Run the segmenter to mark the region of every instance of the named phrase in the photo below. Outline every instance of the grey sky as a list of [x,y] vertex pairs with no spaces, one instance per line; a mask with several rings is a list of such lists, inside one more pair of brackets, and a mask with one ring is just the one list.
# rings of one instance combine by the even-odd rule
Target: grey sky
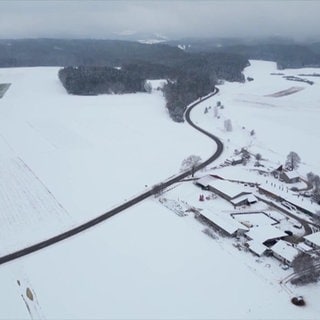
[[34,1],[23,0],[19,1],[2,1],[0,3],[0,38],[46,37],[79,38],[109,38],[112,34],[125,31],[130,31],[160,33],[173,38],[188,36],[215,37],[250,36],[267,36],[272,35],[289,36],[297,38],[312,37],[320,37],[320,1],[285,1],[281,0],[273,1],[261,1],[257,0],[247,1],[236,0],[232,1],[143,1],[67,1],[63,0],[59,1],[42,0]]

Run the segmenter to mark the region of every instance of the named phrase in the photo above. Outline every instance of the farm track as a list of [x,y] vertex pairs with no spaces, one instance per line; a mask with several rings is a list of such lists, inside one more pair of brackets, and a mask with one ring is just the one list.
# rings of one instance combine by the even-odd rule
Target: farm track
[[35,252],[71,237],[97,225],[117,214],[129,208],[153,195],[157,192],[161,191],[193,174],[193,173],[202,169],[217,159],[223,153],[223,143],[216,137],[193,123],[190,117],[191,110],[204,101],[210,98],[219,92],[219,88],[215,88],[213,92],[207,96],[189,106],[185,114],[185,118],[188,124],[214,141],[217,146],[215,153],[205,161],[191,170],[181,173],[170,179],[160,183],[152,188],[148,191],[143,193],[140,195],[133,198],[101,215],[67,231],[35,244],[0,257],[0,265]]

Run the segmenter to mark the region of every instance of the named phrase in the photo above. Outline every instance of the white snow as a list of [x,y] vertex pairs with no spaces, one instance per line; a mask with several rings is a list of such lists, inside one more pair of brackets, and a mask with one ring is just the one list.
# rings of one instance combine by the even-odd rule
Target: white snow
[[[1,291],[8,287],[12,289],[2,293],[1,318],[27,318],[27,311],[23,311],[21,295],[22,287],[29,286],[37,296],[37,303],[29,302],[35,319],[40,311],[43,317],[50,319],[100,319],[170,319],[174,318],[187,319],[255,319],[259,318],[276,319],[312,319],[315,315],[310,308],[300,309],[290,303],[288,295],[275,283],[265,280],[262,271],[267,273],[271,270],[263,265],[255,262],[250,268],[245,264],[252,261],[252,257],[227,246],[222,247],[220,240],[215,241],[201,233],[201,224],[195,224],[194,218],[180,218],[156,202],[148,200],[101,225],[67,241],[34,254],[10,264],[2,266],[0,271]],[[313,308],[319,311],[319,306],[315,304]],[[17,280],[21,281],[21,286],[17,286]]]
[[[121,319],[179,318],[188,319],[316,319],[320,313],[319,301],[319,284],[298,288],[289,285],[289,291],[278,283],[291,272],[280,269],[279,262],[268,257],[254,257],[243,248],[240,241],[215,235],[214,239],[202,233],[203,227],[186,208],[208,212],[238,224],[230,215],[234,208],[230,203],[188,182],[181,182],[162,195],[162,204],[156,199],[149,199],[91,229],[68,240],[0,267],[1,297],[0,319],[33,318],[77,319],[96,318]],[[0,69],[0,83],[12,83],[10,89],[0,101],[0,185],[1,253],[35,242],[104,212],[157,183],[179,172],[182,160],[192,154],[207,158],[215,149],[211,141],[185,124],[172,123],[165,109],[163,97],[155,90],[151,94],[111,95],[80,97],[67,95],[57,79],[57,68]],[[292,82],[269,74],[276,71],[274,63],[251,61],[251,66],[245,69],[245,75],[253,77],[254,81],[243,83],[226,83],[220,86],[220,94],[204,102],[192,111],[191,116],[198,125],[216,134],[224,140],[225,148],[222,158],[213,165],[233,156],[233,150],[246,147],[254,154],[259,152],[274,168],[284,162],[289,151],[296,151],[302,159],[301,174],[311,171],[319,173],[320,155],[314,151],[319,135],[318,117],[320,97],[317,77],[313,86],[299,83],[304,89],[286,96],[276,97],[266,96],[292,87]],[[265,211],[280,220],[279,229],[270,226],[271,220],[252,215],[252,221],[260,226],[249,229],[258,244],[271,237],[285,236],[291,222],[259,201],[249,209]],[[199,173],[203,175],[211,173],[237,180],[266,184],[269,178],[251,168],[240,165]],[[292,292],[303,295],[307,302],[306,308],[298,308],[290,303]],[[214,106],[220,99],[225,109],[219,109],[220,119],[214,118],[211,112],[204,114],[205,107]],[[284,70],[287,76],[302,73],[313,73],[314,69]],[[223,120],[232,119],[233,132],[225,132]],[[28,300],[26,288],[31,290],[35,300]],[[204,193],[206,200],[199,203],[199,193]],[[254,188],[242,188],[251,192]],[[250,135],[252,128],[257,134]]]
[[68,95],[57,78],[58,68],[38,68],[0,69],[0,82],[12,82],[9,92],[1,99],[0,110],[0,169],[3,173],[0,182],[0,186],[3,191],[0,195],[0,217],[4,230],[0,236],[2,241],[1,253],[39,241],[67,228],[101,214],[128,199],[179,172],[182,161],[191,154],[197,154],[204,160],[216,149],[211,141],[186,124],[177,124],[170,119],[164,105],[164,100],[159,91],[151,94],[105,95],[84,97]]
[[298,173],[295,171],[285,171],[284,173],[289,179],[293,179],[298,178],[300,177],[299,173]]
[[[248,147],[252,153],[260,153],[265,158],[274,162],[276,166],[284,163],[289,152],[296,151],[303,161],[298,171],[303,175],[310,171],[320,173],[320,153],[314,152],[314,148],[318,145],[318,138],[320,134],[320,128],[318,124],[320,99],[319,89],[320,77],[303,77],[315,81],[313,85],[298,82],[300,86],[305,89],[293,94],[275,98],[267,95],[292,87],[293,82],[280,77],[269,74],[277,71],[275,62],[256,61],[250,60],[251,65],[244,70],[245,77],[253,77],[254,81],[242,83],[231,83],[227,82],[219,86],[220,93],[203,103],[202,108],[195,109],[192,115],[201,126],[223,138],[226,145],[226,152],[231,156],[234,150],[243,147]],[[301,73],[309,73],[318,72],[319,69],[306,68],[304,69],[294,69],[280,70],[286,75],[297,75]],[[224,132],[224,119],[231,119],[233,126],[233,132]],[[219,100],[225,109],[218,109],[220,118],[214,118],[213,108]],[[212,106],[209,113],[204,114],[204,108]],[[255,136],[250,136],[250,130],[255,130]]]

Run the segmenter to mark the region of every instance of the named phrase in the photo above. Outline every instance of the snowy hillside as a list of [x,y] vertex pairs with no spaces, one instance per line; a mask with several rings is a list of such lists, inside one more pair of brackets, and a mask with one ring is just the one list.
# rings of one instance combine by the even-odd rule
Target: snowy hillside
[[[320,104],[320,97],[319,92],[320,78],[312,76],[301,78],[313,81],[313,86],[306,83],[286,80],[283,76],[318,73],[317,69],[307,69],[281,70],[282,75],[273,74],[279,72],[276,68],[276,64],[272,62],[250,61],[251,65],[244,70],[244,75],[255,80],[244,83],[226,83],[220,86],[220,94],[203,103],[202,108],[197,108],[192,114],[203,127],[212,132],[224,140],[231,154],[235,148],[248,147],[254,153],[260,153],[266,158],[279,164],[283,164],[289,151],[295,151],[300,155],[303,165],[301,169],[303,174],[310,171],[320,172],[320,153],[316,151],[320,134],[319,120]],[[214,117],[213,107],[219,100],[225,108],[218,111],[220,119]],[[234,131],[226,133],[224,129],[224,119],[231,119]],[[211,112],[204,114],[204,108],[212,106]],[[280,96],[271,96],[280,92],[284,93]],[[255,136],[250,136],[251,129],[255,132]]]
[[[0,207],[4,213],[1,217],[1,225],[9,227],[1,236],[3,246],[0,251],[2,254],[46,238],[79,223],[97,216],[157,183],[179,172],[182,161],[193,152],[206,158],[215,150],[211,142],[186,124],[177,125],[171,121],[164,107],[164,101],[159,91],[152,94],[111,95],[83,97],[67,95],[57,77],[58,68],[22,68],[20,69],[2,69],[0,73],[0,82],[13,83],[0,102],[0,172],[4,172],[1,179]],[[21,234],[21,238],[16,239],[16,233]],[[49,223],[50,227],[49,234],[46,227]]]
[[[201,190],[190,181],[184,181],[172,186],[159,197],[152,197],[97,226],[72,238],[22,258],[0,266],[1,295],[3,299],[0,314],[1,319],[31,318],[80,319],[94,318],[125,319],[316,319],[320,312],[318,301],[320,285],[293,288],[280,282],[293,271],[285,269],[282,263],[272,257],[258,257],[244,249],[239,239],[226,237],[212,231],[194,218],[196,214],[210,210],[225,217],[235,210],[239,213],[236,220],[265,225],[278,219],[280,228],[303,233],[303,229],[294,229],[294,218],[288,219],[262,202],[252,205],[253,210],[268,211],[270,215],[256,214],[244,219],[242,211],[210,192]],[[152,94],[106,95],[85,97],[67,95],[57,78],[57,68],[0,69],[0,83],[11,83],[10,88],[0,100],[0,236],[1,242],[0,255],[47,238],[104,212],[180,171],[181,161],[192,154],[207,158],[216,150],[211,141],[188,125],[174,123],[168,116],[161,93],[156,89],[162,81],[154,81]],[[219,86],[220,93],[197,106],[190,114],[196,124],[220,137],[224,143],[224,153],[213,165],[197,174],[198,178],[208,173],[255,183],[263,183],[267,179],[250,170],[251,166],[219,166],[237,150],[246,146],[251,153],[260,153],[270,167],[283,163],[288,152],[293,150],[299,153],[303,163],[299,169],[302,175],[310,171],[320,174],[320,155],[314,151],[320,134],[318,120],[320,96],[318,77],[302,77],[314,81],[314,85],[287,80],[278,74],[272,62],[251,61],[251,65],[243,73],[255,80],[244,83],[225,83]],[[300,309],[289,302],[293,293],[306,296],[307,306]],[[284,75],[310,74],[318,70],[283,70]],[[232,123],[232,131],[226,132],[224,122],[229,118]],[[254,192],[256,187],[246,184],[240,186],[246,191]],[[223,105],[215,116],[215,107],[218,100]],[[199,193],[205,194],[205,202],[199,202]]]

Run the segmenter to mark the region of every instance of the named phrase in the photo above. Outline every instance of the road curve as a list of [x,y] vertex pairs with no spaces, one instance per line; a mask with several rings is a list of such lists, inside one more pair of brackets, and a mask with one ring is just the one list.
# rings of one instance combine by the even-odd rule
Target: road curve
[[194,172],[200,170],[218,158],[221,154],[223,150],[223,144],[218,138],[195,125],[190,118],[190,113],[195,106],[211,97],[219,92],[218,88],[214,88],[214,92],[189,106],[185,114],[186,121],[193,127],[215,141],[217,148],[216,152],[208,159],[194,168],[193,170],[189,170],[178,175],[166,181],[159,184],[155,187],[130,200],[103,214],[95,218],[69,230],[48,239],[0,257],[0,265],[27,255],[37,251],[78,234],[104,221],[118,213],[144,200],[150,196],[185,178]]

